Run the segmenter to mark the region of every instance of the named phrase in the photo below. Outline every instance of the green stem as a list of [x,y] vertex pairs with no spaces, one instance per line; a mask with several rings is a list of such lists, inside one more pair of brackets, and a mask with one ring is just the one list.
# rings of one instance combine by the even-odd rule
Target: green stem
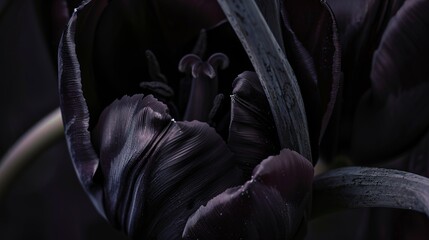
[[313,207],[312,218],[317,217],[332,212],[350,208],[382,207],[413,210],[424,213],[429,217],[429,178],[403,171],[388,169],[360,167],[347,167],[329,171],[315,178],[313,186]]
[[33,159],[60,138],[63,134],[63,127],[60,110],[56,109],[51,113],[41,120],[22,136],[10,149],[2,158],[0,161],[0,200],[14,180],[22,171],[24,167],[30,164],[32,159]]

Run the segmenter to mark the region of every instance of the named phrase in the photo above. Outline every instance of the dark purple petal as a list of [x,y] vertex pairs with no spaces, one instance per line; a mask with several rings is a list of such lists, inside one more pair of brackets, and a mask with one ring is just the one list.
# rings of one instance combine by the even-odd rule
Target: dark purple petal
[[391,20],[385,31],[379,47],[374,55],[371,74],[372,88],[362,99],[356,113],[353,141],[353,152],[359,161],[382,160],[404,151],[415,143],[429,127],[429,77],[429,69],[427,65],[427,57],[429,53],[429,33],[427,29],[429,29],[429,2],[421,0],[411,0],[405,2],[401,8]]
[[176,123],[168,116],[166,106],[151,97],[142,98],[142,96],[126,97],[107,108],[102,116],[91,141],[89,130],[89,114],[81,83],[81,69],[77,58],[74,40],[77,15],[82,13],[78,10],[72,17],[61,43],[59,65],[61,106],[69,149],[79,178],[98,210],[116,226],[134,237],[144,236],[161,239],[178,239],[182,233],[187,218],[200,206],[225,189],[239,184],[241,174],[235,171],[232,155],[221,138],[206,124],[195,122]]
[[88,193],[93,203],[99,212],[104,216],[104,210],[102,204],[102,187],[100,182],[96,182],[93,178],[98,167],[99,160],[97,155],[92,146],[90,134],[88,130],[89,124],[89,114],[85,99],[82,92],[81,75],[81,70],[76,54],[75,37],[75,33],[77,13],[75,12],[72,16],[60,42],[59,51],[59,61],[58,65],[59,73],[59,81],[60,103],[65,130],[66,139],[71,157],[80,182]]
[[[343,53],[347,54],[350,51],[354,51],[357,59],[365,55],[370,54],[370,56],[377,46],[384,30],[390,18],[395,15],[405,0],[394,0],[390,1],[374,0],[353,0],[349,1],[333,0],[326,0],[335,15],[335,17],[338,27],[341,42],[343,49]],[[353,58],[351,59],[346,59],[348,65]],[[359,50],[358,46],[362,47]],[[357,64],[355,67],[359,67]]]
[[94,41],[97,25],[105,7],[109,2],[106,0],[99,0],[95,1],[88,1],[83,3],[74,14],[76,28],[75,28],[74,33],[71,39],[76,46],[76,57],[79,64],[81,79],[82,90],[90,113],[91,113],[90,124],[90,129],[94,126],[97,121],[99,115],[103,109],[101,96],[103,92],[96,92],[99,88],[95,81],[94,62],[93,64],[94,52]]
[[283,35],[286,52],[291,64],[295,71],[303,98],[306,110],[312,147],[312,153],[315,159],[317,159],[319,142],[327,127],[334,109],[339,87],[340,77],[340,52],[339,41],[337,35],[337,30],[333,15],[327,5],[317,0],[299,1],[294,0],[290,1],[283,1],[282,6],[283,27],[284,27]]
[[351,0],[347,1],[339,0],[326,0],[331,7],[338,25],[338,29],[341,46],[342,57],[341,66],[344,78],[341,91],[341,104],[337,110],[338,111],[339,123],[335,127],[333,134],[338,134],[338,138],[325,145],[330,146],[336,145],[337,150],[343,152],[350,152],[352,128],[354,119],[354,115],[359,101],[362,96],[370,87],[370,74],[372,63],[373,53],[377,48],[385,28],[391,17],[395,15],[398,10],[403,4],[404,0],[393,0],[389,1],[379,0]]
[[229,132],[228,145],[235,154],[235,159],[240,167],[244,172],[244,178],[248,180],[254,168],[264,159],[279,152],[280,148],[275,125],[271,112],[269,104],[261,85],[255,72],[245,72],[240,74],[233,84],[233,94],[231,97],[232,107],[230,128]]
[[190,217],[186,225],[183,235],[184,239],[292,239],[296,233],[298,227],[304,217],[311,190],[313,174],[313,168],[310,162],[295,152],[288,150],[282,150],[279,156],[270,157],[265,160],[254,170],[252,178],[242,186],[228,189],[208,202],[206,206],[201,207],[195,214]]
[[241,176],[235,166],[233,155],[219,135],[205,123],[195,122],[176,122],[170,118],[165,105],[150,96],[136,95],[132,97],[125,97],[115,102],[104,110],[93,134],[93,140],[96,149],[99,149],[100,165],[98,178],[103,180],[104,202],[107,218],[117,227],[133,238],[179,239],[181,235],[187,219],[196,209],[221,192],[230,187],[238,185],[241,181]]

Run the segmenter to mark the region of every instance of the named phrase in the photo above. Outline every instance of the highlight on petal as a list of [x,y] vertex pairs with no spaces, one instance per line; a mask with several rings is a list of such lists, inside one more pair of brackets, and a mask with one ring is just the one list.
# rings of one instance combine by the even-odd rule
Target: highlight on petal
[[200,206],[227,188],[239,185],[241,174],[236,172],[232,155],[221,138],[206,124],[195,122],[174,123],[169,117],[165,106],[150,96],[145,99],[141,96],[125,97],[105,110],[91,139],[89,128],[89,113],[87,104],[83,95],[81,79],[81,68],[76,54],[75,33],[78,10],[73,15],[61,42],[59,67],[61,108],[64,120],[67,142],[78,177],[99,212],[117,227],[135,238],[142,237],[164,239],[180,239],[187,218]]
[[227,188],[238,185],[241,181],[241,176],[235,166],[233,155],[229,150],[221,137],[211,128],[207,124],[198,122],[177,122],[170,118],[165,105],[150,96],[135,95],[131,97],[126,96],[116,101],[104,110],[93,134],[93,140],[96,149],[99,149],[100,165],[97,177],[103,181],[104,203],[107,217],[115,226],[134,238],[179,239],[181,235],[187,219],[197,208]]
[[75,41],[75,34],[77,22],[77,12],[74,12],[62,37],[59,47],[59,60],[58,64],[59,78],[60,106],[64,123],[66,140],[74,167],[81,183],[89,195],[92,202],[102,216],[106,216],[102,204],[102,192],[101,183],[93,180],[93,178],[98,167],[99,161],[97,154],[92,146],[90,134],[88,130],[90,124],[88,107],[82,91],[82,84],[81,80],[82,76],[81,68],[77,57]]
[[237,77],[233,84],[233,95],[231,95],[231,121],[229,131],[228,146],[234,152],[236,161],[239,168],[243,170],[245,179],[249,178],[254,168],[264,159],[271,155],[277,154],[280,150],[280,146],[273,118],[269,104],[261,85],[255,72],[244,72]]
[[206,206],[201,207],[189,218],[183,233],[183,239],[292,239],[295,235],[301,221],[305,216],[305,209],[310,198],[313,175],[313,168],[310,162],[297,153],[289,150],[282,150],[279,155],[265,159],[254,171],[251,179],[242,186],[228,189],[208,202]]
[[411,0],[405,2],[401,8],[391,20],[387,26],[379,47],[374,55],[371,74],[372,88],[362,97],[356,113],[353,136],[353,152],[357,161],[365,161],[382,160],[403,152],[418,141],[422,136],[429,126],[429,94],[429,69],[427,65],[427,57],[429,53],[429,14],[429,2],[422,0]]

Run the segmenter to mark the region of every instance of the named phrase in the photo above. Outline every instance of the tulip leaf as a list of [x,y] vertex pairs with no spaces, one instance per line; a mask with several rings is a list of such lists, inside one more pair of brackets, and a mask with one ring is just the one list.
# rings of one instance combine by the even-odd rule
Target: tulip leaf
[[311,153],[307,123],[304,105],[297,81],[294,73],[284,53],[278,43],[255,2],[248,0],[217,0],[240,39],[249,56],[254,67],[258,75],[264,90],[267,96],[276,126],[278,130],[278,135],[280,142],[282,148],[289,148],[297,151],[311,161]]
[[333,170],[325,173],[315,178],[313,185],[313,211],[312,216],[315,217],[338,210],[349,208],[376,207],[382,207],[404,209],[412,210],[424,213],[429,217],[429,179],[425,177],[411,173],[397,170],[376,168],[360,167],[347,167]]

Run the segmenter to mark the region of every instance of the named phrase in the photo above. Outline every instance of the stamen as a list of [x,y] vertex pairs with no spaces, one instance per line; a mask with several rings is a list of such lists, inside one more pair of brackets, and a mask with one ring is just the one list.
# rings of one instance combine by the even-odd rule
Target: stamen
[[182,58],[179,64],[179,71],[187,73],[192,76],[192,81],[190,95],[185,113],[184,120],[191,120],[208,121],[210,111],[213,105],[213,101],[218,91],[218,87],[217,72],[218,68],[225,69],[229,64],[229,59],[225,54],[219,53],[215,53],[204,63],[199,56],[192,54],[187,55]]

